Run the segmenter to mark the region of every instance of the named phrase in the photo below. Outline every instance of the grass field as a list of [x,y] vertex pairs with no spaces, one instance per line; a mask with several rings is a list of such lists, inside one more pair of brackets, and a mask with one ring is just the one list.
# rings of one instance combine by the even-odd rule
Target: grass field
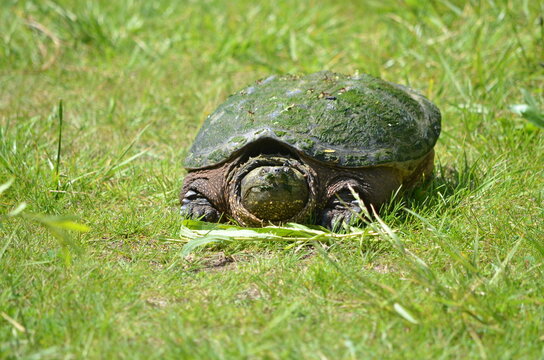
[[[3,0],[0,5],[0,185],[0,299],[0,358],[50,359],[71,358],[264,358],[269,359],[452,358],[529,359],[544,358],[544,129],[538,126],[544,106],[544,5],[537,0],[276,1],[134,1]],[[241,237],[236,230],[228,230],[222,241],[191,249],[183,246],[198,231],[182,228],[177,197],[185,174],[181,163],[203,119],[231,93],[268,74],[309,73],[325,69],[343,73],[370,73],[420,90],[443,110],[443,131],[437,146],[437,172],[429,185],[390,206],[380,220],[342,235],[323,233],[313,239],[308,229],[297,230],[303,239],[292,239],[280,230],[269,230],[279,237]]]

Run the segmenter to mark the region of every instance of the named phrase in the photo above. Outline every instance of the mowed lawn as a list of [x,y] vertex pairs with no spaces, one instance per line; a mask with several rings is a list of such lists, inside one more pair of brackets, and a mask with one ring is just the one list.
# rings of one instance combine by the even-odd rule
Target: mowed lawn
[[[0,185],[0,359],[102,359],[113,358],[292,359],[433,358],[536,359],[544,356],[544,130],[535,124],[544,109],[544,5],[538,0],[259,1],[3,0],[0,5]],[[184,177],[183,160],[201,123],[228,95],[269,74],[304,74],[327,69],[345,74],[368,73],[417,89],[441,108],[444,128],[438,144],[435,178],[408,197],[400,198],[369,225],[337,236],[325,233],[316,240],[238,238],[234,229],[226,240],[182,251],[190,231],[182,227],[178,195]]]

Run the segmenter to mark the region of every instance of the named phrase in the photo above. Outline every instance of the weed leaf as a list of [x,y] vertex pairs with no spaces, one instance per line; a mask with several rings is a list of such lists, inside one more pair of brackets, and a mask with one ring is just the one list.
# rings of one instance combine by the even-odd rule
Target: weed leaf
[[534,97],[525,89],[521,89],[524,98],[525,104],[519,104],[511,105],[510,108],[511,111],[521,116],[533,124],[540,128],[544,128],[544,111],[540,110],[538,105]]
[[227,237],[223,237],[219,236],[210,235],[194,239],[185,244],[181,252],[181,257],[186,257],[196,249],[200,247],[214,243],[219,243],[232,240]]

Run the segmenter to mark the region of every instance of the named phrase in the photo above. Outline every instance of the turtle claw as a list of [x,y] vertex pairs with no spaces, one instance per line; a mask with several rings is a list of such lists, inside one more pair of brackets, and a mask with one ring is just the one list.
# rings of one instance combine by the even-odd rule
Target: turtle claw
[[187,218],[196,219],[209,222],[217,222],[220,217],[219,211],[214,208],[207,198],[191,190],[186,193],[184,197],[181,201],[182,205],[180,211],[183,216]]
[[334,231],[352,224],[359,220],[362,209],[357,199],[353,198],[352,194],[342,190],[329,200],[328,206],[323,211],[321,215],[320,224],[325,227]]
[[353,207],[349,207],[339,208],[328,208],[323,211],[320,224],[325,227],[333,231],[354,223],[359,219],[359,213],[361,213],[361,209],[357,206],[358,207]]
[[186,192],[185,195],[184,199],[194,199],[198,194],[198,193],[192,190],[190,190]]

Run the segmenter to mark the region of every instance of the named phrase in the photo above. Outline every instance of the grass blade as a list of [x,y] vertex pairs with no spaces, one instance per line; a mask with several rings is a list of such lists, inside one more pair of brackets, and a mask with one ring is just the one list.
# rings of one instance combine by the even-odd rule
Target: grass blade
[[402,317],[409,322],[415,324],[419,324],[419,321],[414,318],[412,314],[408,311],[401,305],[399,303],[395,303],[393,307],[396,312]]
[[61,159],[62,141],[63,119],[64,118],[63,113],[63,101],[59,99],[57,119],[58,117],[58,143],[56,160],[55,169],[55,175],[56,187],[57,193],[56,191],[55,196],[57,200],[61,193],[57,191],[60,189],[60,163]]

